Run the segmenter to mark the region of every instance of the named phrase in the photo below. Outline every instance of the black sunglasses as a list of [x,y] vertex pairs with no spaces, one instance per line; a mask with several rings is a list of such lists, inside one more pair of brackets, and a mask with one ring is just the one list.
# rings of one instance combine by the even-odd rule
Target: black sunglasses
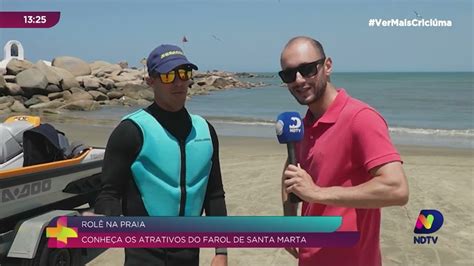
[[294,68],[289,68],[278,72],[278,74],[284,83],[291,83],[295,81],[297,72],[299,72],[302,76],[306,78],[311,77],[317,74],[318,70],[317,66],[325,61],[326,58],[323,58],[313,62],[300,64],[300,65]]

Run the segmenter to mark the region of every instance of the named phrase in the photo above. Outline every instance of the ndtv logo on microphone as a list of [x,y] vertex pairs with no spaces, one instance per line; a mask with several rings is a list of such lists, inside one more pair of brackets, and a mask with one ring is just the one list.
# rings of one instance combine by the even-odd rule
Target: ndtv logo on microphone
[[[444,220],[443,215],[437,210],[421,210],[419,215],[417,218],[414,230],[414,234],[431,234],[437,231],[442,227]],[[414,244],[432,244],[430,243],[437,244],[438,236],[414,236]]]
[[[300,133],[301,131],[301,127],[302,123],[300,118],[296,117],[292,117],[289,119],[293,121],[293,123],[288,125],[289,132],[292,133]],[[282,120],[278,120],[276,124],[275,125],[276,133],[279,137],[280,136],[283,134],[284,130],[284,123]]]
[[300,133],[301,131],[301,127],[302,123],[300,118],[298,117],[291,117],[291,120],[295,123],[289,125],[289,129],[290,133]]

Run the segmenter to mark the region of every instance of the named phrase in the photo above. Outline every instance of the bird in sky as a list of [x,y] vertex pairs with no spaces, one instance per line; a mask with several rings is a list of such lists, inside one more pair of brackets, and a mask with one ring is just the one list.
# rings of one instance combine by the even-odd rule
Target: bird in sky
[[211,35],[214,39],[218,41],[223,41],[215,35]]
[[418,12],[414,10],[415,11],[413,11],[418,19],[422,19],[422,17]]

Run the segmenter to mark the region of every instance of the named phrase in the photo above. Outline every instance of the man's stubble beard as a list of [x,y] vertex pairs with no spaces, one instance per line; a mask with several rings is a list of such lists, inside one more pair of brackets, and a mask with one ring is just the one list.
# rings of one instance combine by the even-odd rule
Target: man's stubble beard
[[293,96],[297,101],[300,105],[309,105],[321,99],[324,95],[326,90],[327,84],[327,80],[323,78],[321,78],[317,81],[316,82],[316,86],[312,87],[313,93],[314,93],[314,97],[312,99],[308,101],[300,100],[293,92],[293,90],[290,90],[290,91]]

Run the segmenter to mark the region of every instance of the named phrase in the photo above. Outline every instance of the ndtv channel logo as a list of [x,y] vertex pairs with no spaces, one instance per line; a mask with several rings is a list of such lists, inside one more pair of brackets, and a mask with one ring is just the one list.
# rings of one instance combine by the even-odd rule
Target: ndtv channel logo
[[[433,210],[421,210],[416,222],[414,230],[414,234],[431,234],[437,231],[442,227],[444,220],[443,215],[437,210],[431,209]],[[414,244],[432,244],[430,243],[437,244],[438,236],[414,236]]]

